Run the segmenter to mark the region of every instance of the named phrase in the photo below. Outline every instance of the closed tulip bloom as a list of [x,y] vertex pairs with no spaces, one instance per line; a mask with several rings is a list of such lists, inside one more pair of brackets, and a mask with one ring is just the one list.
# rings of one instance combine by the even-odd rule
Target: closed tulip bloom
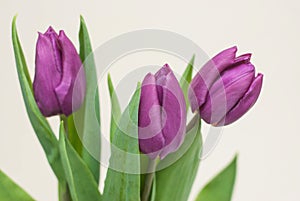
[[237,47],[233,47],[223,51],[214,57],[209,62],[208,61],[192,80],[189,90],[189,98],[193,112],[199,110],[201,118],[206,122],[216,126],[221,126],[230,124],[237,120],[242,116],[254,105],[258,98],[262,87],[263,75],[259,73],[255,75],[255,66],[250,62],[251,54],[246,54],[236,57]]
[[80,107],[84,100],[86,83],[84,70],[81,68],[82,64],[81,60],[73,44],[65,34],[64,31],[60,31],[58,35],[51,26],[44,34],[40,33],[38,39],[36,46],[35,73],[33,87],[35,99],[40,110],[44,116],[48,117],[53,115],[62,114],[68,116]]
[[138,132],[140,150],[154,160],[158,155],[162,159],[170,153],[176,151],[182,143],[185,134],[186,118],[186,106],[183,93],[177,80],[169,66],[166,64],[154,75],[150,73],[147,74],[142,83],[141,90],[141,95],[139,109],[139,128]]

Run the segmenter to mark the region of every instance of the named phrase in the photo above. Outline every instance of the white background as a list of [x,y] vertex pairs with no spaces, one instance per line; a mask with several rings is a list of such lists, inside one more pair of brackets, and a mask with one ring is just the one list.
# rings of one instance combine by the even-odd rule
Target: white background
[[[240,120],[224,129],[223,136],[213,153],[207,159],[202,162],[190,199],[193,200],[199,189],[226,164],[231,160],[235,153],[239,153],[239,166],[234,201],[299,201],[300,197],[299,185],[300,177],[300,137],[298,127],[298,114],[300,110],[299,79],[300,69],[299,65],[300,29],[299,25],[300,13],[300,3],[295,0],[264,0],[240,1],[236,0],[218,1],[193,1],[189,0],[181,1],[168,0],[162,1],[155,0],[151,1],[130,0],[126,1],[60,1],[56,0],[48,1],[29,1],[1,0],[0,7],[0,87],[1,91],[0,118],[1,125],[0,140],[0,168],[22,186],[35,198],[40,201],[50,201],[57,200],[57,183],[27,117],[20,90],[14,60],[11,42],[11,21],[14,14],[19,13],[17,24],[20,37],[31,73],[34,74],[34,56],[37,31],[45,31],[48,25],[52,25],[57,29],[64,29],[78,47],[77,36],[79,24],[79,14],[84,15],[95,48],[115,36],[133,30],[148,28],[155,28],[169,30],[181,34],[197,43],[211,57],[221,50],[234,45],[238,45],[240,53],[253,52],[252,60],[259,72],[264,72],[265,78],[262,93],[255,107]],[[156,62],[170,62],[175,66],[181,63],[167,56]],[[57,119],[52,117],[51,122],[57,131]],[[107,129],[108,122],[104,122],[104,133]],[[102,101],[102,108],[106,107],[108,102]],[[123,77],[114,72],[113,77]],[[103,116],[108,114],[102,111]],[[103,92],[104,97],[108,92]]]

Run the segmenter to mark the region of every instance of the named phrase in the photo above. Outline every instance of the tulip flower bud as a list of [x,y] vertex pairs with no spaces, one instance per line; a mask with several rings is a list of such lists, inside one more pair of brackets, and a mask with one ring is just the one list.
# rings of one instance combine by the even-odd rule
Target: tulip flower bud
[[251,54],[246,54],[236,57],[237,47],[232,47],[221,52],[204,65],[203,67],[192,80],[189,90],[189,98],[193,112],[199,109],[201,117],[204,121],[215,126],[221,126],[230,124],[237,120],[249,110],[256,102],[260,93],[262,87],[263,75],[259,73],[255,77],[255,68],[251,62],[250,63]]
[[[51,27],[43,34],[39,33],[38,40],[36,46],[35,73],[33,87],[35,99],[40,110],[44,116],[48,117],[53,115],[62,114],[68,116],[80,107],[84,100],[86,83],[84,70],[81,68],[82,64],[81,60],[73,44],[65,34],[64,31],[60,31],[59,35],[55,32],[53,28]],[[76,86],[74,84],[76,80]]]
[[183,93],[177,80],[169,66],[166,64],[154,75],[149,72],[142,82],[139,110],[139,142],[140,150],[154,160],[158,155],[162,159],[168,154],[177,150],[181,144],[185,135],[186,119],[186,106]]

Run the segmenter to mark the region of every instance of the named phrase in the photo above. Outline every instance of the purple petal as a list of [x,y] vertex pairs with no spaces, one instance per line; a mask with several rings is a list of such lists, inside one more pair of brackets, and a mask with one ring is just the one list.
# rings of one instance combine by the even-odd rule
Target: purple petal
[[35,75],[33,84],[33,88],[36,102],[40,110],[44,116],[50,116],[55,115],[61,113],[60,105],[59,104],[54,90],[56,86],[57,86],[61,79],[61,75],[60,70],[61,66],[59,60],[55,55],[59,48],[54,38],[48,37],[45,33],[44,35],[39,33],[39,35],[36,47],[35,71]]
[[206,101],[207,93],[208,95],[208,90],[216,79],[217,79],[224,70],[229,67],[233,64],[235,63],[237,48],[236,46],[230,48],[223,51],[214,57],[204,65],[193,79],[190,86],[188,94],[191,105],[192,110],[193,112],[203,105],[202,104]]
[[140,100],[139,111],[139,122],[138,120],[139,128],[138,132],[139,136],[139,142],[140,150],[144,153],[149,155],[153,159],[157,157],[164,145],[164,138],[162,133],[161,120],[161,109],[158,96],[156,86],[155,76],[149,73],[144,79],[142,83]]
[[254,78],[255,73],[255,69],[253,65],[249,63],[247,64],[241,63],[240,65],[231,67],[231,68],[226,70],[221,74],[221,78],[214,83],[209,92],[208,98],[207,100],[200,109],[201,116],[206,122],[214,124],[220,121],[227,113],[229,111],[236,105],[238,101],[242,98],[249,88]]
[[[254,105],[258,98],[261,91],[263,79],[263,75],[262,74],[258,74],[256,78],[254,80],[249,89],[243,97],[232,110],[227,113],[225,121],[225,125],[231,124],[232,123],[237,120],[242,116]],[[219,122],[217,126],[222,126],[223,123],[224,125],[224,120],[220,122]]]
[[234,62],[235,64],[243,62],[241,63],[249,63],[252,55],[251,53],[247,53],[242,55],[241,55],[237,57],[236,57]]
[[52,52],[54,57],[57,70],[57,71],[62,72],[62,62],[60,48],[58,42],[58,35],[52,27],[50,26],[46,32],[43,34],[46,36],[50,39],[53,49],[53,51]]
[[177,150],[181,144],[183,140],[185,134],[186,120],[186,105],[183,93],[177,80],[170,67],[166,63],[155,75],[156,81],[159,97],[161,97],[161,103],[163,111],[162,112],[162,123],[163,128],[162,132],[165,140],[165,144],[160,156],[161,160],[168,154]]
[[[63,31],[60,31],[58,40],[61,48],[62,62],[62,78],[60,83],[55,89],[58,99],[63,113],[67,116],[76,111],[80,107],[84,100],[85,92],[85,88],[86,84],[85,75],[80,58],[73,44],[68,38]],[[75,88],[74,85],[75,81],[76,83]]]

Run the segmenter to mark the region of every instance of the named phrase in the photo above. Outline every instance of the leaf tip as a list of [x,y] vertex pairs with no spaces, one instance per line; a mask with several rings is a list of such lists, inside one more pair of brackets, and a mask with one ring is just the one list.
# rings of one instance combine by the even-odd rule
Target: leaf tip
[[13,18],[13,23],[15,23],[18,16],[18,13],[16,13]]
[[113,83],[112,82],[110,73],[108,73],[107,78],[109,84]]
[[80,21],[81,23],[85,23],[85,22],[84,18],[82,14],[80,14]]
[[13,18],[12,23],[12,28],[15,33],[16,27],[16,22],[18,14],[16,13]]
[[190,61],[191,64],[194,64],[195,56],[195,52],[192,56],[191,60]]
[[64,131],[65,133],[64,126],[64,121],[62,120],[60,121],[59,132],[60,130],[59,134],[59,138],[63,140],[64,138]]
[[236,153],[232,161],[232,163],[236,164],[238,160],[239,155],[240,154]]

